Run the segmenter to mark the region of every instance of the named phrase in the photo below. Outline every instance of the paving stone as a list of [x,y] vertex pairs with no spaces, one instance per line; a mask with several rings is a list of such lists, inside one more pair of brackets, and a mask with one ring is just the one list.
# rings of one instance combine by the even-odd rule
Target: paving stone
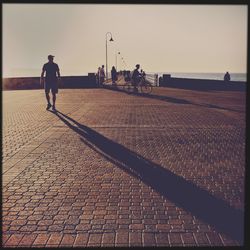
[[38,246],[37,247],[41,246],[39,247],[45,246],[47,242],[50,237],[50,234],[46,234],[48,233],[44,234],[41,234],[37,235],[37,236],[32,245],[32,247]]
[[182,233],[181,236],[184,246],[196,246],[195,238],[194,237],[192,233]]
[[8,239],[6,243],[5,244],[6,247],[11,247],[18,246],[18,245],[24,236],[24,234],[12,234]]
[[200,246],[209,246],[210,244],[210,243],[206,234],[207,233],[200,232],[202,233],[194,233],[194,236],[199,247]]
[[29,235],[24,235],[20,242],[19,241],[18,247],[28,247],[32,246],[33,243],[37,236],[36,234],[33,234]]
[[129,232],[129,246],[132,247],[143,246],[142,237],[142,233],[138,232]]
[[170,246],[169,235],[168,233],[157,233],[155,236],[156,242],[158,247],[159,246]]
[[115,244],[116,246],[120,246],[122,244],[128,244],[129,240],[129,232],[128,234],[127,230],[125,231],[118,231],[116,234]]
[[74,244],[75,247],[81,246],[82,247],[87,246],[88,241],[89,237],[89,233],[87,233],[79,234],[81,233],[77,234]]
[[102,234],[100,233],[90,233],[89,238],[88,245],[86,246],[101,246],[102,236]]
[[75,235],[65,234],[64,235],[61,241],[59,246],[62,247],[69,247],[74,245],[74,242],[76,237]]
[[183,244],[181,237],[182,236],[178,233],[169,233],[169,237],[170,245],[173,246],[182,246]]
[[115,233],[103,233],[101,245],[105,247],[108,246],[114,246],[115,244]]
[[154,233],[143,233],[142,236],[143,242],[143,246],[156,246],[156,242],[155,235]]
[[53,233],[55,232],[51,233],[49,239],[46,244],[46,246],[50,245],[54,245],[58,246],[60,244],[63,237],[63,234],[57,233]]

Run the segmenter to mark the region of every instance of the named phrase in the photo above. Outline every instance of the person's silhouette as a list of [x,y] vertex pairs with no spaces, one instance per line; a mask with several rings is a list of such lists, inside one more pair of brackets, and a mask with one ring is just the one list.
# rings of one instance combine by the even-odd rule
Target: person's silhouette
[[227,73],[224,75],[224,80],[225,82],[229,82],[231,78],[229,72],[225,72]]
[[134,90],[137,91],[136,85],[137,87],[137,85],[140,81],[141,75],[139,71],[140,65],[141,64],[136,64],[134,71],[133,71],[131,79],[132,79],[132,82],[134,86]]
[[111,71],[112,83],[113,84],[116,82],[117,78],[117,72],[114,66],[113,66]]
[[[53,62],[54,56],[50,55],[48,57],[49,62],[43,65],[40,82],[44,84],[45,93],[47,101],[47,110],[52,106],[52,109],[55,110],[56,95],[58,92],[58,85],[57,80],[60,79],[60,72],[59,68],[57,64]],[[53,105],[51,105],[50,101],[50,97],[49,94],[50,90],[51,90],[53,98]],[[46,71],[45,82],[45,84],[44,81],[44,74]]]
[[104,69],[104,65],[103,64],[100,70],[100,84],[102,85],[104,83],[105,75]]

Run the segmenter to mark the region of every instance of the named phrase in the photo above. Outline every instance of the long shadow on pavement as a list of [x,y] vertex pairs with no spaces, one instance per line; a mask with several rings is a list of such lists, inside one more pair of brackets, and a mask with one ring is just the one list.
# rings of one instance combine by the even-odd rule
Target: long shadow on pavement
[[[217,105],[209,104],[200,104],[189,101],[184,99],[166,96],[158,95],[150,93],[151,94],[139,93],[133,92],[128,94],[140,97],[143,97],[160,100],[162,101],[169,102],[177,104],[189,104],[202,107],[209,108],[219,109],[223,110],[236,112],[240,113],[244,113],[244,111],[234,110],[236,109],[225,108]],[[105,89],[122,92],[127,93],[129,93],[120,88],[112,86],[105,86]]]
[[[108,160],[118,166],[125,171],[144,182],[166,198],[207,223],[213,226],[219,231],[228,235],[243,245],[244,223],[244,216],[243,212],[229,206],[226,202],[215,197],[208,192],[202,189],[190,182],[155,163],[139,155],[120,144],[106,137],[92,129],[84,125],[79,123],[70,117],[58,111],[52,112],[56,115],[70,128],[81,136],[81,140],[91,148],[99,153]],[[74,125],[71,124],[72,121]]]

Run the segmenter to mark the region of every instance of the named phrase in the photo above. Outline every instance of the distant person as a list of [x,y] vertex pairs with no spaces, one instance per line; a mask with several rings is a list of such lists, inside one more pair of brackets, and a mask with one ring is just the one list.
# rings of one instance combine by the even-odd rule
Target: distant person
[[132,83],[134,86],[134,90],[137,91],[137,86],[140,81],[141,77],[141,75],[139,71],[140,65],[138,64],[137,63],[135,67],[136,67],[133,72],[131,78],[132,79]]
[[225,72],[227,73],[224,75],[224,80],[225,82],[229,82],[231,79],[229,72]]
[[117,79],[117,72],[114,66],[113,66],[111,71],[112,83],[113,84],[115,84]]
[[145,76],[146,75],[145,70],[144,72],[142,68],[140,74],[142,75],[140,76]]
[[100,70],[100,84],[101,86],[104,82],[105,76],[104,66],[103,64]]
[[[54,58],[54,56],[50,55],[48,57],[48,63],[46,63],[43,65],[40,82],[44,84],[45,93],[47,101],[47,110],[51,108],[52,106],[52,110],[56,110],[55,104],[56,102],[56,95],[58,92],[58,80],[60,80],[60,72],[59,68],[57,64],[53,62]],[[51,105],[50,100],[50,98],[49,93],[51,89],[52,95],[53,105]],[[44,74],[46,71],[45,80],[45,84],[44,82]]]
[[96,81],[99,88],[100,86],[100,75],[101,67],[98,67],[98,69],[96,75]]

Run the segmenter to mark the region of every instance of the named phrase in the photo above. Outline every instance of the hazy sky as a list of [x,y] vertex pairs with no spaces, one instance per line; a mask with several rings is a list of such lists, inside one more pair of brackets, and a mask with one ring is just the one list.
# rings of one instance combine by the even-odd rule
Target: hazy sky
[[[138,62],[146,72],[234,72],[245,73],[247,58],[247,5],[162,5],[146,4],[142,5],[116,4],[3,4],[3,76],[40,76],[42,65],[47,62],[48,54],[56,55],[54,61],[59,64],[61,75],[84,75],[88,72],[96,72],[98,66],[105,64],[106,52],[105,48],[106,36],[108,39],[108,69],[116,65],[116,54],[118,69],[133,69]],[[115,42],[109,42],[110,36],[106,32],[111,32]],[[118,50],[121,54],[117,54]]]

